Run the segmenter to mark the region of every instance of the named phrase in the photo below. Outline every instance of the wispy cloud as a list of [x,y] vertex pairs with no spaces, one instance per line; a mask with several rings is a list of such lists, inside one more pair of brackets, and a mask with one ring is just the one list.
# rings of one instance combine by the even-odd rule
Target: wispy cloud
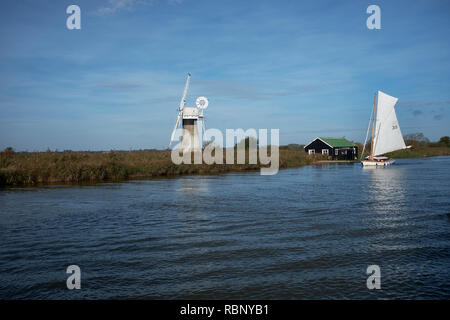
[[125,10],[130,11],[134,10],[137,5],[150,4],[151,4],[155,1],[153,0],[108,0],[108,4],[97,9],[96,13],[100,15],[108,15],[113,14],[119,11]]
[[[101,15],[110,15],[120,11],[134,11],[137,6],[142,5],[150,5],[154,4],[157,0],[108,0],[106,5],[101,7],[96,10],[96,14]],[[181,4],[184,0],[167,0],[168,4],[173,5],[177,5]]]
[[348,82],[342,81],[329,82],[321,83],[307,83],[295,85],[286,88],[278,89],[270,88],[270,85],[264,84],[260,85],[256,83],[243,82],[239,83],[231,81],[219,80],[199,80],[195,82],[207,91],[212,96],[236,99],[257,100],[262,100],[270,98],[284,97],[309,93],[314,92],[321,92],[337,86],[346,84]]
[[399,107],[418,107],[433,106],[450,105],[450,100],[436,100],[432,101],[400,101],[398,104]]

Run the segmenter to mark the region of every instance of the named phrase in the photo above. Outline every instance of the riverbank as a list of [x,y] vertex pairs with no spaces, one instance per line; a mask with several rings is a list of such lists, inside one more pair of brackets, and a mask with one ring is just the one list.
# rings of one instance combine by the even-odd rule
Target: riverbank
[[433,147],[414,147],[410,149],[401,150],[390,153],[385,155],[393,158],[419,158],[439,156],[446,156],[450,155],[450,147],[440,146],[435,146]]
[[[218,174],[230,172],[255,171],[261,168],[262,164],[218,164],[210,165],[204,164],[198,165],[190,164],[175,165],[171,160],[170,151],[121,151],[99,152],[76,152],[72,151],[56,152],[27,152],[19,153],[8,151],[0,152],[0,186],[36,185],[54,183],[90,183],[106,181],[119,181],[129,179],[141,179],[157,177],[171,177],[190,174]],[[326,156],[318,155],[310,156],[302,149],[293,150],[286,147],[280,147],[280,169],[298,167],[306,165],[323,163],[327,161]],[[450,147],[432,147],[414,148],[395,152],[388,155],[393,158],[414,158],[450,155]]]
[[359,162],[359,160],[319,160],[314,163],[319,164],[349,164],[357,162]]
[[[121,151],[99,152],[76,152],[72,151],[56,152],[34,152],[28,153],[0,152],[0,186],[35,185],[53,183],[78,183],[89,182],[118,181],[128,179],[137,179],[159,177],[169,177],[190,174],[217,174],[230,172],[251,171],[259,170],[262,166],[258,160],[258,164],[216,164],[212,165],[202,164],[185,164],[177,165],[172,162],[170,151]],[[302,150],[293,150],[280,148],[279,169],[297,167],[310,164],[317,160],[324,159],[322,155],[309,156]]]

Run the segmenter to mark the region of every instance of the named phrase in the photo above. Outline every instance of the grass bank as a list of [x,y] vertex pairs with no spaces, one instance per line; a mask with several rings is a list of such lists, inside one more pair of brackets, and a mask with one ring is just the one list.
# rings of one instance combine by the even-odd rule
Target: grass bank
[[[160,177],[167,177],[190,174],[217,174],[229,172],[250,171],[259,170],[262,164],[219,164],[209,165],[205,164],[193,165],[186,164],[176,165],[171,161],[170,151],[123,151],[99,152],[75,152],[71,151],[57,152],[35,152],[17,153],[11,150],[0,152],[0,186],[33,185],[55,183],[72,183],[114,181],[129,179]],[[317,160],[322,159],[321,155],[311,157],[302,150],[292,150],[280,147],[280,169],[284,168],[297,167],[310,164]]]
[[[217,164],[211,165],[203,164],[199,165],[189,164],[176,165],[171,160],[170,151],[122,151],[100,152],[76,152],[72,151],[56,152],[25,152],[17,153],[10,149],[0,152],[0,186],[36,185],[54,183],[76,183],[112,181],[158,177],[170,177],[191,174],[218,174],[230,172],[255,171],[261,168],[261,164]],[[280,169],[298,167],[327,160],[325,156],[319,155],[311,156],[305,153],[303,149],[291,149],[286,146],[280,146]],[[450,155],[450,145],[442,144],[418,144],[409,149],[386,154],[393,158],[415,158]],[[248,160],[248,153],[245,158]]]
[[397,151],[388,154],[386,155],[392,158],[418,158],[438,156],[446,156],[450,155],[450,147],[438,146],[440,147],[415,147],[408,149]]

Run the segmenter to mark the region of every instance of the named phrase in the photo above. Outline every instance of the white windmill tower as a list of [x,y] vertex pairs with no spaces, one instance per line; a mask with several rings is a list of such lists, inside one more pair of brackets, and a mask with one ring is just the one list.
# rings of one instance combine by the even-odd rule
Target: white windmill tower
[[[177,129],[179,128],[180,122],[183,130],[181,138],[181,148],[183,152],[200,151],[202,148],[203,142],[203,138],[198,138],[203,136],[205,128],[205,123],[203,111],[208,107],[208,99],[204,97],[198,97],[196,101],[196,107],[185,107],[187,93],[191,74],[188,73],[183,95],[179,105],[177,119],[170,139],[169,148],[174,141],[174,140]],[[199,136],[198,120],[200,120],[202,124],[202,132]]]

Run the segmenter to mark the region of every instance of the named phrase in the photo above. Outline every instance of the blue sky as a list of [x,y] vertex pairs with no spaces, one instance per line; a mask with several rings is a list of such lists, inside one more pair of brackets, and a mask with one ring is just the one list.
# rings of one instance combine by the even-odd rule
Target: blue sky
[[[280,144],[308,142],[317,136],[344,136],[355,141],[364,141],[375,90],[381,90],[399,98],[397,113],[403,133],[422,132],[433,141],[450,133],[450,1],[288,1],[116,0],[94,1],[4,0],[0,14],[0,149],[11,146],[18,150],[94,150],[156,148],[166,148],[174,123],[187,72],[192,74],[187,104],[192,106],[197,96],[204,95],[210,99],[206,123],[208,128],[280,128]],[[81,30],[67,30],[66,25],[66,9],[72,3],[81,7]],[[381,30],[369,30],[366,26],[366,9],[372,3],[381,7]]]

